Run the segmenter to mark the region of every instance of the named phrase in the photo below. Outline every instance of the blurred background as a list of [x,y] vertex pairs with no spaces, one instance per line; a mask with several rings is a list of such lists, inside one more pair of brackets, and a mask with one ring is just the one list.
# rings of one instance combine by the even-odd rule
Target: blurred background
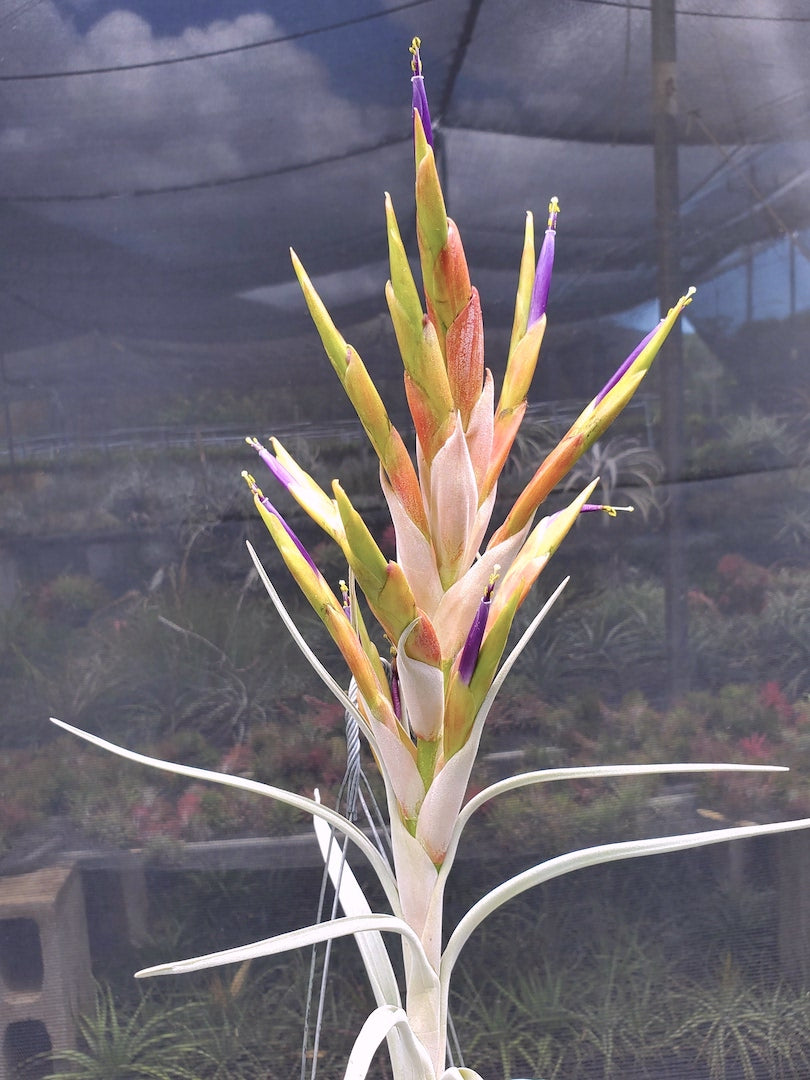
[[[484,311],[487,365],[503,375],[527,209],[541,237],[550,195],[562,205],[548,327],[526,421],[499,491],[504,513],[550,447],[643,335],[690,285],[698,293],[635,402],[574,470],[571,489],[601,475],[600,500],[634,506],[633,515],[584,517],[540,580],[523,624],[566,573],[573,581],[514,674],[492,716],[478,782],[524,767],[585,762],[725,760],[790,764],[791,774],[690,784],[585,785],[497,802],[482,823],[459,874],[458,902],[481,893],[502,868],[594,842],[810,814],[810,78],[810,12],[799,0],[0,0],[0,875],[0,1075],[57,1075],[66,1062],[29,1054],[79,1047],[75,1067],[102,1078],[99,1044],[122,1017],[168,1076],[288,1077],[298,1067],[306,962],[172,985],[140,996],[129,976],[142,964],[242,942],[313,918],[320,876],[306,821],[276,805],[147,773],[54,733],[49,714],[141,751],[334,797],[346,762],[342,711],[309,672],[252,573],[244,542],[251,538],[308,639],[344,682],[340,663],[272,548],[239,473],[257,464],[244,436],[277,437],[324,486],[336,476],[394,556],[373,455],[325,357],[292,273],[288,247],[295,248],[345,336],[359,351],[409,442],[400,360],[382,294],[388,273],[382,193],[390,191],[416,272],[408,44],[419,34],[447,210],[458,224]],[[764,1077],[809,1075],[810,849],[794,839],[582,876],[514,905],[459,985],[458,1028],[472,1065],[493,1077]],[[351,1028],[346,1001],[362,1001],[347,945],[318,1076],[338,1077]],[[337,552],[280,495],[278,502],[334,584],[345,572]],[[48,991],[47,926],[74,950],[74,977]],[[538,978],[513,972],[527,946],[538,954]],[[83,1037],[68,1016],[89,1015]]]

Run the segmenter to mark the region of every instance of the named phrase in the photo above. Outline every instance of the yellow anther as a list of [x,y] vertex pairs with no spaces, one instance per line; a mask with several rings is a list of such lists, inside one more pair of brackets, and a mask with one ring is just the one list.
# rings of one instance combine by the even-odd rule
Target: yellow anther
[[499,576],[501,567],[497,562],[494,566],[489,578],[488,584],[484,592],[483,601],[487,602],[491,600],[495,585]]
[[242,477],[246,482],[250,488],[252,493],[259,498],[263,497],[262,493],[257,484],[253,476],[244,469],[241,474]]
[[339,587],[341,592],[342,604],[344,612],[349,619],[351,619],[351,601],[348,586],[345,580],[341,579],[339,582]]
[[618,512],[633,512],[634,508],[633,506],[620,506],[602,505],[600,509],[611,517],[616,517]]
[[548,211],[548,221],[547,228],[556,228],[556,220],[557,216],[560,212],[558,197],[552,196],[549,202]]
[[419,54],[419,50],[421,46],[421,40],[417,35],[412,39],[412,43],[409,50],[413,58],[411,62],[412,72],[417,76],[421,75],[421,59]]

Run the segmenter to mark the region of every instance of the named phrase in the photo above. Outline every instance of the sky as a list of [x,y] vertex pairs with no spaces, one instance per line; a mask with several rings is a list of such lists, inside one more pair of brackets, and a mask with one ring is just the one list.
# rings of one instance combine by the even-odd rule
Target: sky
[[[276,142],[317,144],[327,153],[355,134],[362,124],[365,108],[349,104],[342,111],[325,67],[298,39],[232,53],[226,51],[285,37],[288,31],[279,16],[227,4],[228,17],[180,26],[154,16],[153,10],[191,7],[169,3],[122,8],[107,4],[59,4],[44,0],[11,28],[13,47],[4,58],[1,75],[96,71],[100,74],[6,83],[7,111],[0,151],[16,190],[31,194],[81,194],[171,185],[235,175],[260,163],[256,150],[257,133]],[[225,55],[177,63],[183,58],[219,51]],[[138,64],[152,65],[129,71],[119,69]],[[212,2],[200,8],[223,7]]]
[[[95,24],[111,13],[118,10],[130,10],[149,24],[155,34],[161,36],[174,36],[191,27],[202,28],[223,17],[223,10],[232,19],[244,14],[268,10],[270,4],[257,0],[231,0],[225,5],[218,0],[133,0],[128,3],[122,3],[118,0],[58,0],[56,7],[61,16],[74,25],[78,32],[85,33]],[[295,8],[302,9],[301,3],[287,5],[289,14]],[[276,12],[285,5],[274,4]]]
[[[415,31],[423,34],[429,91],[438,103],[452,82],[451,114],[440,122],[438,152],[450,211],[459,220],[469,255],[490,298],[484,316],[507,323],[526,209],[534,209],[540,231],[549,195],[562,198],[556,297],[567,320],[587,317],[589,295],[595,311],[630,307],[651,289],[654,248],[651,147],[637,136],[648,105],[648,38],[645,12],[559,2],[554,20],[533,20],[524,0],[485,0],[465,53],[461,45],[468,2],[452,0],[131,0],[1,0],[0,226],[6,238],[0,313],[34,341],[47,322],[54,334],[120,327],[122,333],[191,336],[264,332],[248,309],[264,304],[277,312],[296,304],[287,250],[291,243],[340,305],[356,296],[384,312],[383,190],[391,190],[405,234],[413,241],[407,44]],[[783,226],[808,221],[807,89],[805,24],[727,23],[702,20],[683,57],[709,81],[686,80],[685,99],[699,107],[684,129],[752,130],[740,148],[689,139],[681,150],[681,178],[690,216],[686,262],[700,268],[708,239],[729,246],[717,215],[744,221],[757,206],[756,190],[781,192],[758,218],[753,238],[767,247]],[[761,149],[752,139],[783,116],[787,141]],[[761,296],[779,292],[771,269],[760,280]],[[756,109],[744,97],[749,83],[762,90]],[[172,307],[189,315],[172,331]],[[231,303],[228,312],[211,305],[213,295]]]

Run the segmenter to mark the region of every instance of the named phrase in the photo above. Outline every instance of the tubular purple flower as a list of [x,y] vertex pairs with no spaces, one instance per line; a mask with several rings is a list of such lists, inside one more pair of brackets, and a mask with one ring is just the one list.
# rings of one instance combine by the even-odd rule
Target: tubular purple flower
[[458,670],[459,678],[468,686],[474,672],[484,635],[494,588],[501,568],[496,564],[480,602],[461,653],[458,664]]
[[557,197],[553,196],[550,200],[548,222],[537,264],[529,311],[527,329],[529,329],[544,315],[546,310],[554,261],[557,219],[559,212],[559,203]]
[[401,700],[400,681],[397,668],[396,655],[392,655],[389,684],[390,688],[392,704],[395,716],[402,723],[403,715]]
[[660,323],[656,327],[647,334],[626,359],[598,394],[594,400],[595,405],[599,403],[614,387],[619,382],[654,336],[658,331]]
[[315,574],[320,575],[320,571],[312,558],[304,546],[279,512],[270,501],[262,492],[252,475],[243,470],[242,476],[245,480],[258,504],[269,514],[276,518]]
[[264,447],[261,444],[255,437],[247,437],[245,441],[256,451],[261,459],[270,470],[278,481],[288,490],[294,485],[294,478],[290,473],[272,453]]
[[433,147],[433,135],[428,103],[425,87],[420,53],[421,39],[414,36],[410,49],[412,56],[411,66],[413,71],[412,80],[412,95],[413,109],[418,112],[422,125],[426,140],[429,146]]
[[616,506],[601,504],[595,504],[585,503],[580,508],[580,513],[598,512],[600,511],[605,513],[611,517],[616,517],[618,512],[633,512],[634,508],[632,505],[628,506]]

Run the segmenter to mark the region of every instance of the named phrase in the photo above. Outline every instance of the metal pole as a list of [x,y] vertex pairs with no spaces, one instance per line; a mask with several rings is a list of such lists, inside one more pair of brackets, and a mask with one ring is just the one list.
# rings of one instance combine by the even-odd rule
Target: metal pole
[[[664,575],[668,694],[671,704],[684,694],[689,684],[688,643],[688,620],[685,566],[682,481],[684,469],[683,406],[683,344],[680,323],[676,323],[659,357],[661,376],[662,447],[668,496],[665,525],[666,546]],[[654,172],[658,267],[657,281],[660,311],[664,314],[684,289],[680,264],[676,55],[676,21],[674,0],[652,0],[651,10],[653,97]]]

